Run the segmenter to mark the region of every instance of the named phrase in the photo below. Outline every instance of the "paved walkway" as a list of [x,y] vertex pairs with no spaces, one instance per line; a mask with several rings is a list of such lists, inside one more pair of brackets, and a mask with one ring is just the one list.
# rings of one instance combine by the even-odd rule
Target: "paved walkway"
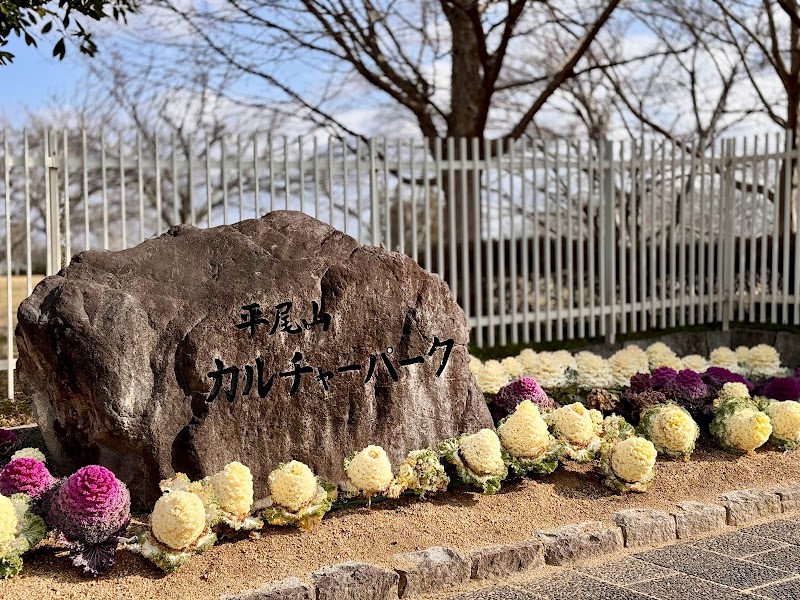
[[453,596],[451,600],[590,600],[728,600],[751,599],[800,600],[800,516],[791,520],[783,519],[688,543],[681,543],[632,555],[603,564],[599,563],[562,570],[550,576],[512,585],[500,585],[475,592]]

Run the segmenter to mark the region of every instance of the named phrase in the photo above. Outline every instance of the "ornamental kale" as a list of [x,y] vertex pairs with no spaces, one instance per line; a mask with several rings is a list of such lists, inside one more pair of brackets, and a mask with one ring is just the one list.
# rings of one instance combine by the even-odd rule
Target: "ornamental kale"
[[800,399],[800,379],[793,377],[779,377],[769,380],[760,390],[760,394],[768,398],[776,400],[796,400]]
[[62,534],[68,544],[73,564],[83,567],[84,571],[96,576],[109,569],[113,564],[113,558],[119,539],[124,533],[130,521],[130,496],[126,485],[116,478],[112,472],[101,466],[91,465],[81,469],[61,483],[52,495],[48,509],[48,524]]
[[5,460],[14,452],[17,442],[17,437],[14,432],[6,429],[0,428],[0,460]]
[[743,376],[721,367],[713,366],[707,369],[701,376],[704,382],[709,388],[710,395],[716,396],[722,388],[725,383],[744,383],[752,393],[755,385]]
[[491,401],[489,408],[496,423],[513,413],[522,401],[529,400],[542,410],[556,408],[555,402],[550,398],[532,377],[520,377],[501,388]]
[[623,393],[623,409],[627,417],[634,422],[638,421],[643,410],[660,403],[670,401],[685,408],[698,423],[708,424],[713,414],[713,401],[716,396],[717,386],[707,384],[703,376],[689,369],[677,371],[668,367],[661,367],[648,374],[640,374],[631,378],[631,385]]
[[0,494],[8,496],[18,493],[27,494],[34,502],[42,499],[46,492],[55,485],[56,481],[42,462],[33,458],[19,458],[11,461],[0,472]]

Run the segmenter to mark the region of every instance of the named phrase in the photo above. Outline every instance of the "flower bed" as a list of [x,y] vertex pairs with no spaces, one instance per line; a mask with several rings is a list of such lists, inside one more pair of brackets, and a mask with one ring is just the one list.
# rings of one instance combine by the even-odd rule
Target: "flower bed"
[[[606,360],[590,353],[535,353],[529,350],[502,362],[472,360],[472,368],[497,421],[495,429],[485,429],[442,442],[438,448],[415,450],[394,470],[382,448],[372,445],[344,460],[349,482],[339,491],[297,460],[277,466],[269,478],[270,497],[254,502],[252,477],[247,466],[234,462],[202,481],[191,481],[183,474],[162,482],[163,493],[145,527],[129,531],[130,503],[125,485],[105,468],[91,465],[60,481],[52,477],[40,457],[29,451],[11,453],[14,445],[6,441],[2,449],[13,458],[0,473],[1,508],[0,541],[0,575],[13,576],[22,568],[22,556],[44,538],[45,526],[56,534],[50,541],[68,549],[72,563],[94,577],[111,570],[119,549],[140,554],[169,574],[211,549],[218,540],[254,537],[267,525],[311,529],[333,508],[358,501],[364,504],[408,494],[429,501],[448,489],[471,490],[493,495],[505,487],[518,487],[525,478],[553,477],[559,466],[581,477],[577,488],[595,489],[598,481],[615,493],[644,492],[657,486],[664,459],[687,461],[692,455],[699,435],[703,446],[723,450],[733,459],[763,446],[782,451],[794,449],[800,440],[800,382],[781,365],[777,351],[767,346],[732,350],[719,347],[708,357],[679,357],[662,343],[645,348],[627,347]],[[400,499],[387,506],[398,510],[411,500]],[[682,462],[669,466],[670,474],[681,474]]]

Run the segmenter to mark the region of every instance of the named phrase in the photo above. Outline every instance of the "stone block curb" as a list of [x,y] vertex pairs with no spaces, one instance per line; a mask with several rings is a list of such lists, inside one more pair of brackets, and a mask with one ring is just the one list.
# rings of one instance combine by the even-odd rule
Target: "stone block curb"
[[382,568],[368,563],[347,562],[336,565],[324,567],[312,573],[311,577],[316,587],[316,600],[396,600],[398,596],[399,575],[394,571]]
[[470,552],[471,579],[481,579],[496,578],[513,575],[528,570],[545,566],[543,543],[537,541],[529,540],[515,544],[499,545],[475,549]]
[[766,518],[778,515],[782,513],[781,499],[776,492],[756,489],[747,489],[721,494],[719,497],[727,512],[727,524],[733,526],[742,526]]
[[624,539],[622,531],[619,527],[607,527],[598,521],[589,521],[574,525],[570,525],[555,529],[537,532],[538,539],[543,543],[545,560],[547,565],[561,565],[618,551],[624,547]]
[[294,577],[276,582],[269,583],[258,589],[250,590],[234,595],[222,595],[219,600],[315,600],[316,596],[314,587],[310,584]]
[[675,517],[667,512],[645,509],[629,509],[612,514],[612,519],[621,529],[623,534],[625,547],[629,548],[660,545],[676,541],[676,526]]
[[724,529],[727,525],[727,511],[725,507],[717,504],[708,504],[692,501],[684,501],[676,504],[676,508],[672,514],[675,520],[677,539],[683,540],[693,538],[708,533]]
[[218,600],[394,600],[438,591],[465,583],[471,579],[501,578],[546,565],[560,566],[617,552],[629,548],[667,544],[719,531],[729,526],[739,527],[800,510],[800,484],[772,490],[751,489],[726,492],[719,496],[720,504],[680,501],[671,512],[646,509],[629,509],[610,515],[616,526],[607,526],[599,521],[588,521],[548,530],[535,531],[535,539],[474,549],[467,556],[451,548],[432,547],[416,552],[394,555],[393,571],[370,563],[348,562],[321,568],[310,575],[313,584],[297,578],[290,578],[234,595],[222,595]]
[[471,576],[471,561],[462,554],[452,549],[443,547],[432,547],[421,551],[411,553],[395,555],[395,570],[399,576],[398,593],[401,598],[411,595],[426,593],[461,584],[469,580]]
[[792,513],[800,511],[800,486],[791,486],[793,487],[780,488],[775,490],[775,493],[779,496],[781,504],[782,513]]

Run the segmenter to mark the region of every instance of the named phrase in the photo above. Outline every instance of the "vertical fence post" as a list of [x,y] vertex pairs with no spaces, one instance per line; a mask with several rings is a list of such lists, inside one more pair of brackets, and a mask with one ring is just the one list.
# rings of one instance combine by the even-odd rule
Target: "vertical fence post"
[[734,249],[735,223],[733,214],[734,208],[734,191],[733,178],[735,166],[732,140],[725,140],[722,150],[723,157],[722,164],[723,171],[720,180],[722,188],[721,193],[721,201],[722,219],[719,232],[722,242],[720,249],[722,254],[719,258],[719,270],[721,279],[720,292],[721,296],[719,305],[723,331],[728,331],[733,310],[735,288],[734,275]]
[[3,129],[3,167],[4,189],[5,244],[6,266],[6,310],[7,326],[6,335],[7,351],[6,355],[7,399],[14,400],[14,374],[15,366],[14,355],[13,316],[12,259],[11,228],[11,183],[10,172],[12,164],[8,135],[8,131]]
[[43,133],[46,137],[45,144],[45,181],[47,192],[47,211],[49,215],[50,226],[47,231],[47,244],[50,249],[47,266],[47,275],[53,275],[61,269],[61,248],[59,183],[58,146],[56,132],[48,130]]
[[600,204],[604,226],[604,237],[600,250],[603,254],[601,262],[604,266],[605,272],[602,301],[607,312],[606,319],[606,342],[612,345],[615,341],[616,335],[615,303],[616,299],[615,250],[617,232],[615,226],[614,185],[613,156],[614,147],[613,141],[600,141],[602,151],[601,155],[600,190]]
[[380,226],[378,200],[378,189],[376,159],[375,138],[370,138],[368,142],[369,156],[369,167],[370,173],[369,177],[370,203],[371,231],[370,241],[372,246],[379,246],[381,242],[381,238],[379,228]]

